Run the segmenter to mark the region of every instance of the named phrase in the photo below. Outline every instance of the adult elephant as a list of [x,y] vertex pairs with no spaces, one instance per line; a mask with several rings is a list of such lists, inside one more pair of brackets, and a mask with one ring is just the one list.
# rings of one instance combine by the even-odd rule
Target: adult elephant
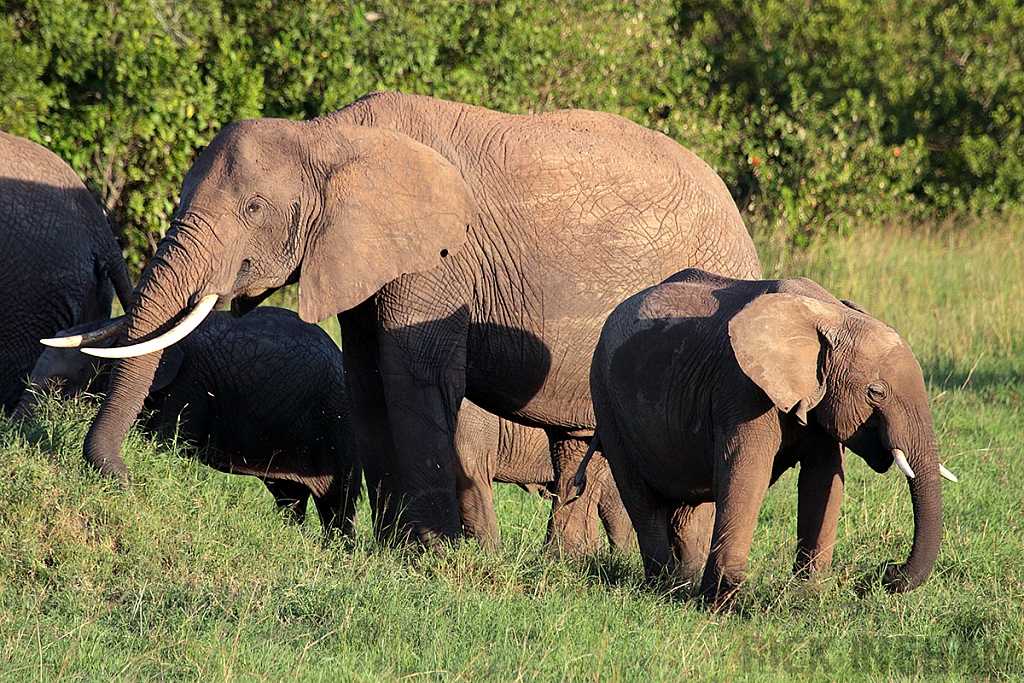
[[75,172],[56,155],[36,143],[0,132],[0,253],[4,259],[0,272],[0,321],[0,404],[5,412],[12,411],[24,388],[24,382],[43,349],[38,340],[83,322],[108,319],[114,292],[125,306],[133,290],[120,249],[104,214]]
[[[356,432],[377,530],[386,537],[453,538],[462,535],[454,444],[457,412],[463,397],[506,419],[546,429],[552,440],[557,496],[551,528],[554,537],[592,504],[564,505],[594,423],[587,382],[588,361],[604,318],[621,298],[692,264],[735,277],[757,277],[761,271],[752,242],[724,183],[704,162],[669,138],[609,114],[565,110],[522,117],[425,97],[378,91],[331,115],[304,122],[268,119],[239,121],[221,131],[185,175],[179,211],[134,293],[128,310],[127,355],[150,352],[178,338],[206,308],[228,299],[239,314],[285,283],[299,282],[299,315],[311,322],[339,313]],[[114,458],[160,359],[156,353],[120,365],[84,447],[94,462]],[[595,496],[603,487],[594,482],[586,495]]]
[[[178,436],[200,447],[202,461],[220,471],[259,477],[274,496],[279,508],[301,523],[310,497],[314,500],[325,534],[329,537],[339,531],[349,536],[354,530],[355,507],[361,485],[341,352],[323,329],[301,321],[294,312],[274,307],[260,307],[240,320],[225,312],[214,312],[187,338],[165,351],[145,398],[147,413],[144,427],[166,437]],[[99,393],[108,392],[110,361],[93,358],[74,349],[50,348],[42,354],[32,371],[31,382],[15,412],[15,418],[31,418],[37,397],[49,385],[58,384],[63,395],[72,397],[87,389]],[[106,463],[107,471],[127,478],[127,469],[119,457]],[[69,329],[71,334],[89,334],[99,327],[95,322]]]
[[[492,482],[517,484],[530,493],[539,493],[554,500],[555,475],[550,453],[549,439],[545,430],[518,424],[489,413],[467,400],[463,400],[459,413],[455,439],[458,464],[457,471],[457,490],[466,534],[477,539],[486,548],[496,548],[500,543],[500,530],[494,508]],[[635,547],[635,539],[631,524],[613,479],[601,473],[596,478],[604,483],[600,495],[587,498],[596,508],[573,516],[571,525],[562,530],[563,549],[572,552],[578,549],[597,547],[601,543],[600,534],[602,524],[613,552]],[[593,464],[607,466],[603,459]]]

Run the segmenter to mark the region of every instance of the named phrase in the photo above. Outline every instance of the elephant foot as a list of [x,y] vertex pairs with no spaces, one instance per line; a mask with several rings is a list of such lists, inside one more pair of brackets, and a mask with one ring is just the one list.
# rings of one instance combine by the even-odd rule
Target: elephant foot
[[703,604],[716,611],[731,609],[735,603],[746,576],[720,576],[717,580],[713,578],[709,580],[708,572],[706,572],[698,596]]
[[[462,522],[454,492],[442,491],[419,491],[414,498],[407,495],[396,504],[396,496],[388,496],[382,502],[379,496],[374,511],[374,531],[379,542],[386,545],[400,545],[415,544],[430,548],[444,545],[463,538]],[[434,498],[447,498],[449,494],[451,499],[450,504],[444,504],[444,500],[434,500]]]

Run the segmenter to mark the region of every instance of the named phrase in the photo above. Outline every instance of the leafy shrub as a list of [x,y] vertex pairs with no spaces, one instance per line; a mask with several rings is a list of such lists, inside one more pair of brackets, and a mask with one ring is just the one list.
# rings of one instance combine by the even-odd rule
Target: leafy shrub
[[[878,0],[827,0],[821,3],[753,2],[746,0],[676,1],[673,20],[682,60],[656,106],[661,113],[662,129],[681,140],[711,141],[711,156],[747,212],[770,225],[795,227],[806,236],[847,224],[853,217],[917,218],[964,210],[1000,210],[1017,203],[1024,187],[1024,73],[1021,69],[1021,40],[1024,12],[1016,3],[932,2],[883,3]],[[693,123],[702,113],[711,120]]]
[[196,154],[228,121],[253,116],[307,118],[330,112],[377,88],[426,94],[518,113],[573,106],[614,112],[671,135],[705,158],[726,180],[750,224],[799,244],[862,219],[914,220],[968,210],[979,212],[1017,207],[1024,187],[1024,69],[1020,66],[1024,11],[1010,0],[990,2],[837,0],[798,5],[777,0],[640,0],[627,4],[610,0],[583,0],[565,5],[534,0],[344,0],[113,0],[33,0],[0,4],[0,128],[45,143],[73,165],[106,209],[125,226],[126,252],[133,269],[141,268],[170,222],[183,174]]
[[218,129],[235,118],[258,115],[262,104],[262,78],[245,67],[248,39],[206,3],[174,2],[167,0],[97,3],[86,0],[50,0],[17,8],[5,18],[17,36],[1,41],[20,70],[10,70],[5,78],[19,80],[24,89],[15,96],[34,115],[30,124],[16,111],[4,108],[0,125],[46,145],[76,168],[107,212],[115,214],[125,228],[126,254],[132,267],[139,269],[169,225],[182,176],[191,164],[196,149],[208,143]]

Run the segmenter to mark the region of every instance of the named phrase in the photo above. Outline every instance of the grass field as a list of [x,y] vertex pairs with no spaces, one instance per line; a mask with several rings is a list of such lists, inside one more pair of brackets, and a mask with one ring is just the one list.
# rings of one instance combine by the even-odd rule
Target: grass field
[[962,482],[944,485],[945,527],[938,563],[928,583],[910,594],[891,596],[864,580],[884,560],[906,558],[913,530],[907,486],[895,469],[880,477],[851,456],[833,572],[814,587],[795,583],[789,575],[795,547],[795,477],[789,473],[770,491],[755,535],[750,578],[733,612],[719,614],[643,587],[638,555],[574,562],[552,559],[541,547],[548,505],[512,487],[498,486],[498,513],[505,541],[503,551],[487,555],[470,543],[431,553],[381,548],[369,536],[365,505],[356,542],[323,548],[315,521],[300,529],[282,524],[258,481],[219,474],[133,432],[124,450],[136,482],[125,491],[97,478],[80,460],[81,442],[96,404],[50,404],[25,430],[0,421],[0,681],[212,680],[409,681],[494,680],[937,681],[1024,680],[1024,223],[1003,223],[921,232],[866,230],[807,252],[786,255],[762,244],[767,275],[807,275],[894,325],[914,347],[928,380],[942,459]]

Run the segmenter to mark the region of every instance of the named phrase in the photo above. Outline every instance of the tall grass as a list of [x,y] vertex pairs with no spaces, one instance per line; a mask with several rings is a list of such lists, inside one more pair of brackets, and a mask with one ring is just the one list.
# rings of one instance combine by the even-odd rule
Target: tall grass
[[0,680],[324,680],[767,680],[850,681],[1019,680],[1024,677],[1024,345],[1022,332],[1022,225],[986,225],[970,232],[867,230],[808,253],[764,260],[785,275],[808,275],[895,326],[915,348],[928,380],[942,457],[963,483],[944,486],[945,532],[937,568],[924,587],[905,595],[889,596],[868,579],[879,564],[908,554],[913,522],[906,484],[894,471],[880,477],[851,455],[833,572],[815,585],[798,584],[789,576],[795,549],[795,476],[785,475],[769,494],[755,535],[750,579],[733,611],[715,614],[680,597],[644,588],[638,555],[570,561],[553,558],[541,548],[548,504],[513,487],[498,486],[498,511],[505,543],[501,551],[487,554],[469,542],[436,552],[383,548],[370,538],[365,504],[354,542],[323,547],[315,520],[302,527],[283,524],[259,481],[217,473],[193,461],[187,448],[131,434],[124,452],[135,482],[124,490],[99,478],[82,463],[79,447],[96,405],[91,400],[48,404],[26,428],[0,423]]

